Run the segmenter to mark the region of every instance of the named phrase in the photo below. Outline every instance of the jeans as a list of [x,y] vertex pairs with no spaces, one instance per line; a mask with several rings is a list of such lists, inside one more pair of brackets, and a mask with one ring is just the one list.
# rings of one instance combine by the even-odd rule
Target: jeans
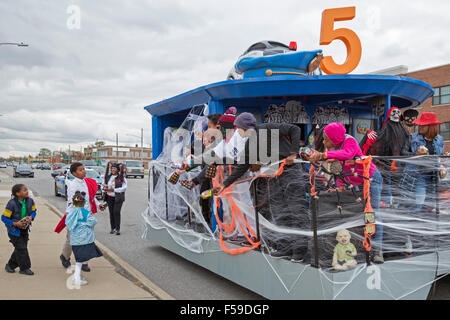
[[426,183],[424,178],[423,177],[419,177],[421,178],[418,178],[415,191],[416,201],[416,211],[421,210],[425,202],[426,194]]
[[[379,170],[377,169],[372,176],[372,181],[370,187],[370,195],[372,208],[375,210],[380,208],[380,201],[383,184],[383,179],[381,174]],[[378,223],[382,223],[382,219],[381,215],[376,215],[376,231],[374,236],[374,240],[377,245],[381,250],[383,239],[383,226]]]

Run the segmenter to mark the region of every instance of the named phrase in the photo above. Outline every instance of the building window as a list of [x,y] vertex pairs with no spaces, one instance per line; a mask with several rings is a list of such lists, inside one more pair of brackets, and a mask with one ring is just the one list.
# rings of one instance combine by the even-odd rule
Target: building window
[[447,122],[440,125],[440,134],[443,138],[443,139],[447,141],[450,140],[450,122]]
[[439,105],[446,104],[450,104],[450,86],[445,86],[441,87],[435,88],[434,94],[433,96],[432,105]]

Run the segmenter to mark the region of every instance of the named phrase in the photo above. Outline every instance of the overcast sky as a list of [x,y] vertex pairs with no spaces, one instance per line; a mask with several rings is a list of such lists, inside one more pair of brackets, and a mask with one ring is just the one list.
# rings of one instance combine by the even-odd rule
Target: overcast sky
[[[356,17],[351,21],[338,22],[335,26],[352,28],[360,37],[363,49],[361,63],[352,73],[363,73],[398,65],[407,65],[410,71],[450,63],[450,43],[448,39],[450,28],[450,1],[360,1],[238,0],[217,1],[197,0],[186,1],[64,0],[43,1],[1,0],[0,5],[0,42],[26,42],[30,47],[0,46],[0,156],[36,154],[42,146],[55,150],[71,148],[77,150],[98,139],[113,143],[118,131],[120,144],[140,143],[140,131],[144,127],[144,143],[149,146],[151,117],[142,107],[208,83],[224,80],[239,55],[255,42],[268,39],[284,42],[297,41],[299,50],[323,49],[326,55],[332,55],[337,63],[342,63],[346,55],[345,46],[338,40],[327,46],[319,46],[321,15],[323,9],[356,5]],[[80,28],[68,29],[67,19],[72,23],[73,12],[66,12],[71,5],[77,5],[81,11]]]

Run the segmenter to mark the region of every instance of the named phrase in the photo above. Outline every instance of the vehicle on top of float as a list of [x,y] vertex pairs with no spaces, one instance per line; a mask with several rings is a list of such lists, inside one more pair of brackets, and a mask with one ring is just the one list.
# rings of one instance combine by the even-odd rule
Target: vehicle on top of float
[[[238,60],[234,68],[243,78],[209,84],[145,107],[152,117],[152,136],[153,160],[149,164],[149,205],[143,216],[145,228],[143,237],[217,274],[270,299],[390,299],[426,299],[435,280],[450,272],[450,251],[449,184],[445,172],[449,164],[447,157],[427,156],[371,156],[354,159],[347,163],[362,164],[366,170],[363,184],[359,186],[347,185],[338,188],[337,181],[355,174],[354,170],[345,172],[339,162],[310,163],[299,158],[296,162],[301,163],[308,188],[306,193],[295,195],[307,199],[307,204],[300,213],[311,221],[306,228],[287,227],[259,212],[260,203],[268,200],[257,194],[255,185],[278,177],[284,165],[263,166],[261,170],[232,185],[230,192],[216,196],[209,190],[204,191],[181,184],[198,174],[202,168],[194,167],[178,173],[193,141],[201,141],[207,114],[225,113],[229,106],[235,106],[238,112],[251,112],[259,122],[291,123],[300,127],[303,144],[300,154],[307,154],[320,143],[321,130],[328,123],[339,122],[360,142],[371,132],[379,130],[388,119],[408,128],[413,125],[410,117],[418,117],[414,109],[433,94],[433,88],[426,83],[402,76],[348,74],[357,67],[361,57],[361,42],[354,32],[347,28],[333,29],[333,22],[355,18],[355,7],[323,10],[320,44],[325,45],[336,39],[343,41],[348,51],[345,64],[337,65],[330,56],[324,56],[321,50],[288,50],[280,54],[245,56]],[[425,200],[423,209],[413,211],[410,207],[414,195],[401,188],[398,181],[407,166],[413,166],[418,174],[434,176],[435,187]],[[302,261],[294,262],[285,258],[274,257],[267,244],[274,239],[284,243],[293,235],[307,236],[308,254]],[[378,209],[371,208],[368,191],[371,181],[366,174],[372,160],[383,174],[383,205]],[[383,218],[385,263],[376,265],[371,259],[371,238],[377,232],[377,217]],[[227,164],[210,167],[208,174],[215,186],[232,167]],[[273,213],[283,207],[283,195],[296,190],[272,190],[280,193],[280,201],[269,204]],[[204,202],[209,200],[212,222],[205,221]],[[387,115],[393,105],[403,112],[403,119],[397,111]],[[349,256],[342,261],[342,254]]]

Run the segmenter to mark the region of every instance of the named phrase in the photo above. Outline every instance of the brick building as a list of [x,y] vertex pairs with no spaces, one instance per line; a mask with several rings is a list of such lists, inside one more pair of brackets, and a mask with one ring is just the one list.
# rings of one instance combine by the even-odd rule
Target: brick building
[[151,148],[142,148],[137,146],[133,147],[127,146],[123,146],[105,145],[105,146],[89,148],[85,148],[85,154],[91,154],[91,159],[96,160],[114,161],[133,160],[138,160],[143,162],[145,168],[148,169],[148,162],[152,159],[151,157],[152,153]]
[[405,76],[423,81],[431,85],[435,90],[434,96],[424,101],[417,109],[420,115],[423,112],[435,112],[439,121],[445,123],[440,126],[440,135],[445,139],[445,151],[450,153],[450,64],[439,66],[402,74]]

